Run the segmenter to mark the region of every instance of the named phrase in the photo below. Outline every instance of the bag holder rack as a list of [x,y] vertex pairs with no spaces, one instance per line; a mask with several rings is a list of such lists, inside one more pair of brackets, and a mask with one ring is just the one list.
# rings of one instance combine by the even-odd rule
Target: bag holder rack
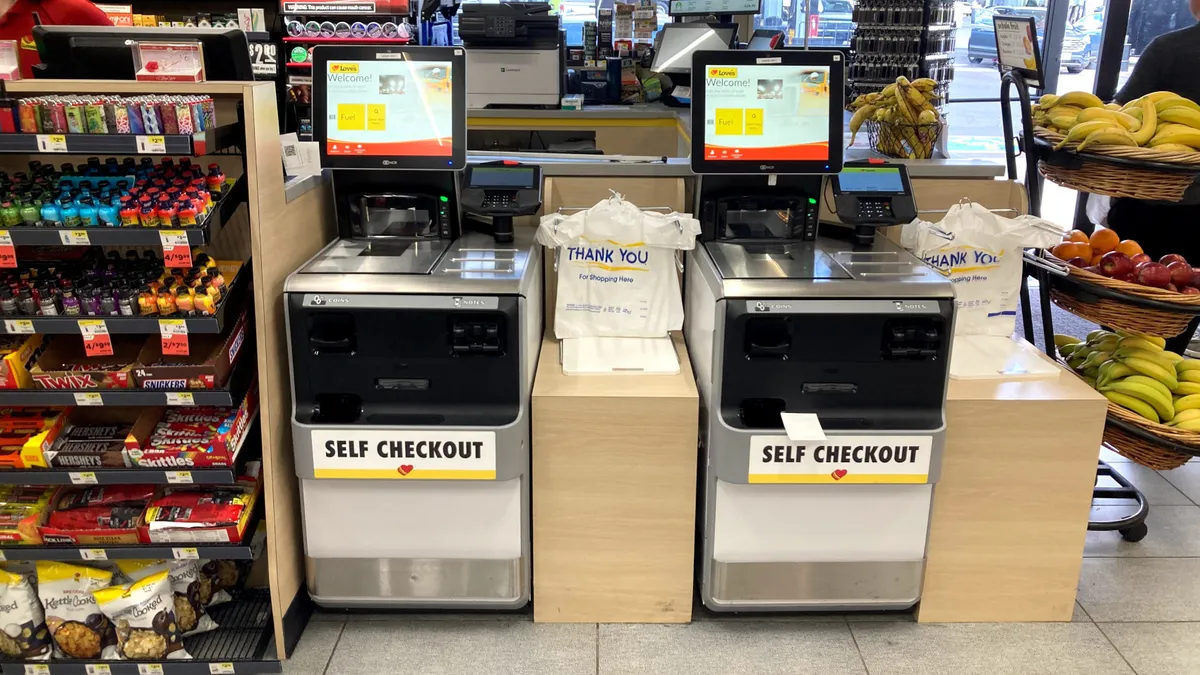
[[[589,206],[587,207],[560,207],[556,209],[555,214],[565,216],[589,210],[595,206]],[[675,208],[668,206],[650,206],[646,207],[637,207],[644,212],[649,212],[669,214],[675,212]],[[555,247],[554,252],[553,269],[556,273],[558,269],[559,256],[561,247]],[[679,270],[682,274],[684,268],[680,251],[676,251],[676,263]],[[613,198],[622,199],[624,198],[615,191],[610,188]],[[682,225],[676,222],[676,227],[682,232]],[[557,222],[554,226],[555,232],[557,232]]]

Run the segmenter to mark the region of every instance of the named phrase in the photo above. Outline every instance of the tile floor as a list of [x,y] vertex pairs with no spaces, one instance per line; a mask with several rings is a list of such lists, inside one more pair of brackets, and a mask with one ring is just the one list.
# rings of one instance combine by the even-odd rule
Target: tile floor
[[[533,624],[528,614],[451,616],[317,614],[309,625],[294,657],[284,664],[286,675],[448,674],[601,675],[705,674],[806,675],[1200,675],[1200,463],[1167,472],[1153,472],[1109,453],[1101,455],[1150,497],[1149,535],[1140,543],[1128,544],[1115,533],[1088,533],[1075,615],[1071,623],[917,625],[910,614],[832,615],[751,619],[718,617],[700,610],[690,625]],[[1108,516],[1123,507],[1109,504],[1093,507]]]

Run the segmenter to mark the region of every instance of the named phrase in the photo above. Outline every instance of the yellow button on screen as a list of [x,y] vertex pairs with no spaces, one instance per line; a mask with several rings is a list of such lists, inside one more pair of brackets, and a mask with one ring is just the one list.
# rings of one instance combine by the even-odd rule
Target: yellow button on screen
[[338,104],[337,109],[337,126],[338,130],[347,131],[362,131],[365,127],[365,113],[363,104]]
[[386,104],[367,104],[367,131],[386,131]]
[[743,131],[743,109],[722,109],[718,108],[715,112],[715,135],[742,135]]
[[754,135],[756,136],[763,135],[763,109],[745,109],[745,135]]

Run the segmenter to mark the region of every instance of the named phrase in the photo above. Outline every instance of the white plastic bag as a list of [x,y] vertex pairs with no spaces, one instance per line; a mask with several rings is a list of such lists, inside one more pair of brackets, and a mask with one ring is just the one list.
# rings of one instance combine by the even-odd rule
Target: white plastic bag
[[940,223],[935,224],[918,219],[904,226],[901,235],[902,245],[949,278],[954,283],[957,309],[955,324],[955,335],[982,335],[1011,336],[1014,331],[1023,262],[1023,248],[1046,248],[1061,241],[1061,228],[1049,221],[1028,215],[1012,219],[1001,217],[976,203],[961,203],[952,207]]
[[674,251],[692,249],[700,230],[699,221],[685,214],[664,214],[645,211],[615,195],[589,209],[571,215],[553,214],[542,217],[536,240],[545,246],[558,249],[555,333],[559,339],[593,337],[664,337],[669,331],[683,328],[683,306]]

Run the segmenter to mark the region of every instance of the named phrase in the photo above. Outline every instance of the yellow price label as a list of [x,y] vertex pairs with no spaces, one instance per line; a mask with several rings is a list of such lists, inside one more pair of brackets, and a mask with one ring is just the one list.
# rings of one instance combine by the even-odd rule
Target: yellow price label
[[36,332],[32,320],[24,319],[20,320],[4,320],[5,332],[9,334],[33,334]]
[[137,152],[141,154],[165,154],[166,150],[165,143],[165,137],[161,135],[152,135],[148,136],[138,135],[136,139]]
[[68,151],[66,136],[58,133],[53,135],[37,135],[36,139],[39,151],[44,152],[64,153]]
[[81,406],[103,406],[103,401],[100,393],[86,392],[88,393],[75,393],[74,398],[75,404]]
[[98,480],[95,472],[70,472],[69,476],[72,484],[77,485],[94,485],[98,483]]

